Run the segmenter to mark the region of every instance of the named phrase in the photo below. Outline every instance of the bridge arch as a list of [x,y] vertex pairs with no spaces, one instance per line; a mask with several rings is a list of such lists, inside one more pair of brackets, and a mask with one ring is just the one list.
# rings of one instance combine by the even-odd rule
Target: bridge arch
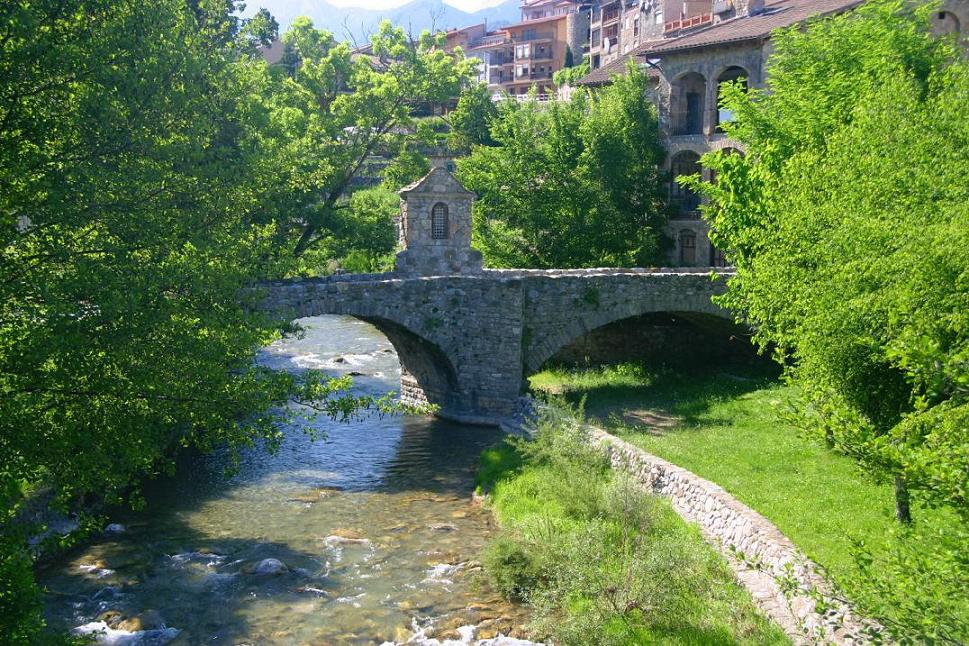
[[705,313],[670,311],[659,311],[618,319],[587,331],[578,333],[555,350],[538,366],[536,371],[555,365],[578,366],[592,366],[637,361],[677,368],[687,368],[707,364],[716,364],[737,358],[750,359],[757,353],[749,341],[749,331],[725,317]]
[[656,276],[655,280],[639,274],[609,274],[536,279],[526,289],[533,298],[526,307],[527,328],[522,357],[523,379],[537,372],[563,349],[597,331],[620,322],[643,322],[646,315],[673,317],[682,321],[715,320],[732,327],[733,319],[729,312],[712,302],[711,297],[722,292],[723,282],[710,280],[706,274],[687,270],[681,273]]
[[372,325],[386,337],[396,351],[401,370],[400,395],[403,401],[410,403],[430,403],[446,409],[451,402],[458,382],[456,371],[450,359],[439,346],[401,324],[385,318],[349,314],[349,315]]

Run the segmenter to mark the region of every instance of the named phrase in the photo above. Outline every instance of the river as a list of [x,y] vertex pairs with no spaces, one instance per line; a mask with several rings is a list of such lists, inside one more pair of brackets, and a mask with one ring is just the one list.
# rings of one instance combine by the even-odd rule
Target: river
[[[176,476],[147,487],[147,510],[119,515],[103,535],[47,565],[39,575],[46,589],[48,621],[56,627],[86,631],[105,629],[100,642],[116,644],[287,644],[476,643],[492,643],[496,635],[518,635],[525,611],[498,598],[483,581],[476,559],[494,528],[490,514],[471,500],[477,455],[501,436],[497,429],[466,426],[430,418],[373,415],[346,424],[318,418],[311,425],[326,436],[314,441],[299,427],[284,428],[285,440],[275,455],[257,446],[244,452],[237,473],[227,478],[225,454],[184,458]],[[306,335],[277,342],[260,352],[259,362],[280,370],[322,369],[333,375],[353,373],[357,390],[377,394],[399,388],[399,365],[391,344],[373,326],[345,316],[302,319]],[[524,643],[511,638],[496,643]]]

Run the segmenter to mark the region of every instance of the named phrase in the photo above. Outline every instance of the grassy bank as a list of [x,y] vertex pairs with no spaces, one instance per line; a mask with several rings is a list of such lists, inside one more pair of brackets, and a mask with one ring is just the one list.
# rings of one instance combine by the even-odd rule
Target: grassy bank
[[643,493],[627,480],[609,470],[602,456],[588,448],[572,416],[559,413],[541,420],[536,438],[531,442],[509,441],[483,454],[478,486],[491,494],[491,504],[503,530],[484,554],[485,569],[493,584],[508,597],[529,602],[537,612],[532,630],[536,636],[562,644],[786,644],[786,636],[757,612],[748,594],[736,583],[725,561],[704,542],[697,529],[682,522],[666,501]]
[[[955,518],[939,510],[915,509],[915,525],[909,537],[895,536],[898,526],[893,517],[893,493],[889,483],[877,484],[866,477],[849,458],[835,453],[788,425],[785,414],[795,405],[796,392],[779,382],[771,369],[734,366],[727,369],[690,374],[670,372],[658,374],[638,365],[626,365],[592,370],[551,370],[532,377],[533,390],[560,394],[573,402],[585,398],[589,416],[608,430],[641,447],[724,487],[741,501],[769,518],[816,562],[827,568],[840,587],[866,610],[889,621],[917,622],[921,602],[948,608],[955,626],[965,626],[969,616],[961,575],[952,576],[944,559],[958,558],[965,533]],[[853,549],[863,543],[876,559],[875,577],[860,571]],[[932,632],[933,626],[913,626],[910,630]]]

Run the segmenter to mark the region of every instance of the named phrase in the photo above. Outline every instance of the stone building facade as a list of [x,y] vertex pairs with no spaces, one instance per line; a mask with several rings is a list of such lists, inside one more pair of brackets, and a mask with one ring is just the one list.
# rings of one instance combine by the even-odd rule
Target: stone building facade
[[[623,73],[629,59],[645,68],[655,83],[650,98],[657,104],[663,137],[668,153],[665,166],[671,177],[670,190],[671,214],[666,231],[673,242],[668,261],[675,266],[720,266],[725,263],[724,254],[710,245],[708,224],[700,217],[701,196],[675,182],[676,177],[700,173],[703,180],[712,180],[711,171],[701,168],[700,157],[707,152],[724,149],[743,155],[742,147],[723,133],[721,125],[733,116],[719,107],[720,89],[724,83],[740,81],[750,88],[766,87],[765,67],[770,51],[770,40],[773,30],[805,22],[815,16],[831,15],[851,10],[865,0],[702,0],[707,5],[697,4],[691,10],[693,17],[674,20],[667,15],[660,38],[647,40],[629,52],[593,71],[577,83],[581,86],[594,87],[607,84],[611,76]],[[932,17],[932,30],[939,34],[956,33],[963,42],[969,44],[969,0],[945,0]]]
[[465,189],[444,167],[436,166],[422,179],[398,191],[401,197],[400,216],[398,224],[399,242],[403,249],[396,257],[397,274],[404,276],[419,276],[472,274],[482,271],[482,255],[471,247],[471,208],[474,195]]

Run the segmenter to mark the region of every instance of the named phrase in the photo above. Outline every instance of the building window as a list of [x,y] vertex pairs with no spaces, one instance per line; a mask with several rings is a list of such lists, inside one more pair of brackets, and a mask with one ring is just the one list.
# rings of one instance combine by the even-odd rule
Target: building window
[[690,151],[681,151],[675,155],[671,161],[671,174],[672,178],[670,200],[672,209],[671,218],[676,219],[699,219],[700,195],[687,186],[683,186],[676,181],[678,177],[696,175],[701,172],[700,158],[697,153]]
[[727,266],[726,256],[724,251],[715,247],[711,246],[711,266],[718,267],[723,267]]
[[443,203],[437,203],[432,207],[431,219],[432,239],[448,239],[448,207]]
[[718,112],[716,113],[717,127],[718,132],[722,132],[720,125],[734,120],[734,115],[732,111],[727,109],[721,105],[721,87],[726,83],[741,82],[745,90],[749,88],[748,80],[749,76],[746,70],[738,66],[734,66],[727,69],[718,77],[717,84],[717,96]]
[[706,81],[703,76],[695,72],[691,72],[675,80],[671,85],[671,115],[673,135],[703,134]]
[[680,258],[679,258],[681,266],[694,266],[696,262],[696,234],[691,230],[684,229],[680,232],[679,236]]
[[633,20],[633,33],[634,37],[638,37],[640,32],[640,21],[638,17]]

